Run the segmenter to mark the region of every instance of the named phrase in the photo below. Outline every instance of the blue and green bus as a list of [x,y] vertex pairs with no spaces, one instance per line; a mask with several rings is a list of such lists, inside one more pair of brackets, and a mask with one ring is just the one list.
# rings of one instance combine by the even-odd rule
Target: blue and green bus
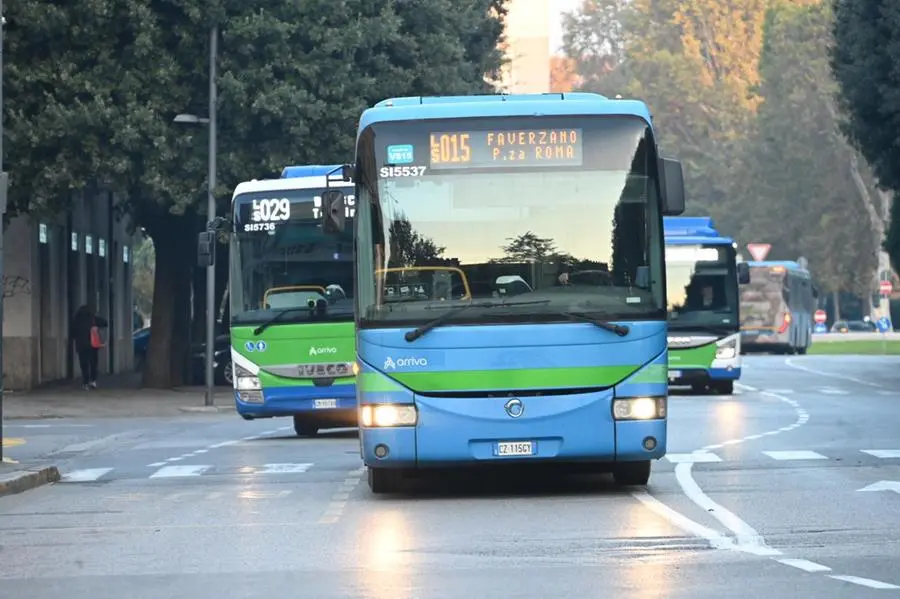
[[746,263],[737,263],[737,245],[733,239],[720,235],[709,217],[665,217],[664,224],[666,251],[666,281],[669,323],[668,345],[669,351],[669,382],[673,385],[689,385],[695,393],[711,392],[732,394],[734,382],[741,376],[740,318],[739,313],[740,302],[739,285],[750,281]]
[[[648,107],[641,101],[608,99],[592,93],[559,94],[413,97],[384,100],[361,114],[352,176],[356,192],[356,308],[360,447],[373,493],[399,490],[405,477],[425,468],[472,465],[574,463],[612,472],[619,485],[646,485],[653,461],[665,455],[667,427],[666,291],[662,215],[682,212],[684,195],[681,164],[659,156]],[[328,191],[325,215],[329,230],[342,230],[341,191]]]
[[[280,179],[256,180],[239,183],[233,194],[229,289],[234,393],[237,413],[246,420],[290,416],[297,436],[313,436],[321,429],[356,425],[355,358],[353,248],[352,231],[338,236],[322,233],[321,193],[327,188],[329,173],[342,171],[342,165],[306,165],[285,168]],[[352,223],[354,209],[353,188],[348,182],[340,184],[345,193],[345,218]]]

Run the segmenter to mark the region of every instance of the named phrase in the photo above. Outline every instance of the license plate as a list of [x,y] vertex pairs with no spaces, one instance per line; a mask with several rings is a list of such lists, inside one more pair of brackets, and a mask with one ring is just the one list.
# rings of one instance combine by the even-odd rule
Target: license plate
[[534,454],[533,442],[529,441],[523,442],[499,442],[497,446],[497,455],[502,456],[529,456]]
[[315,399],[313,406],[316,409],[333,409],[337,407],[337,399]]
[[670,380],[674,380],[678,379],[682,377],[682,371],[680,370],[670,370],[668,374],[669,381]]

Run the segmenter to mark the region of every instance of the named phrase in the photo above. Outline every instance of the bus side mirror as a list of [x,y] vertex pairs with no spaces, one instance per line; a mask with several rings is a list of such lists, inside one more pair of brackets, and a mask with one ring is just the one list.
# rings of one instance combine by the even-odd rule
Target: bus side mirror
[[198,236],[198,266],[203,267],[208,267],[213,265],[215,261],[216,239],[216,233],[213,231],[203,231]]
[[327,189],[322,194],[322,219],[323,231],[327,234],[335,234],[343,232],[345,228],[345,197],[342,191],[335,189]]
[[749,265],[746,263],[742,262],[737,264],[737,270],[738,284],[742,285],[750,283],[750,276]]
[[659,171],[661,178],[663,213],[664,216],[677,216],[682,214],[685,209],[685,189],[684,185],[682,164],[678,161],[673,159],[661,157],[659,160]]

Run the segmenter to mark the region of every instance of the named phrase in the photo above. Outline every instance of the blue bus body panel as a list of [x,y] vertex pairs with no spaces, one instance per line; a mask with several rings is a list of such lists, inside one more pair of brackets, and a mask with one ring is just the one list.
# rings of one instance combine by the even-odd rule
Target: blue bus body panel
[[697,245],[701,244],[722,245],[733,245],[735,240],[720,235],[714,226],[712,219],[708,217],[682,217],[663,217],[664,236],[666,244],[679,245]]
[[496,95],[449,97],[424,97],[400,98],[385,100],[364,111],[360,119],[357,140],[364,130],[375,123],[456,118],[539,116],[634,116],[642,119],[652,127],[652,119],[646,103],[635,100],[611,100],[598,94],[582,93],[565,94]]
[[[264,404],[242,402],[237,391],[234,392],[236,408],[239,415],[263,418],[310,414],[314,412],[324,415],[337,411],[355,411],[357,407],[356,392],[356,384],[346,384],[327,387],[308,386],[266,387],[262,390],[264,398]],[[336,399],[337,409],[314,409],[314,400],[323,398]]]
[[[610,462],[657,459],[665,455],[666,420],[615,423],[612,414],[612,400],[616,397],[652,395],[663,396],[667,393],[666,362],[666,327],[664,322],[636,322],[625,339],[587,323],[489,326],[452,326],[435,329],[411,344],[402,339],[406,329],[368,329],[359,331],[357,343],[362,376],[381,377],[377,392],[360,392],[360,403],[416,403],[419,421],[416,427],[386,429],[360,428],[363,460],[372,467],[440,466],[477,461],[518,461],[549,460]],[[626,377],[607,389],[552,395],[550,390],[572,388],[563,380],[548,380],[544,395],[519,394],[525,409],[521,417],[511,418],[503,408],[510,397],[504,392],[480,393],[442,392],[440,398],[416,393],[390,377],[394,373],[422,371],[439,372],[581,367],[590,366],[633,366]],[[529,457],[502,457],[494,454],[497,441],[534,441],[536,454]],[[385,372],[385,364],[405,358],[427,359],[428,366],[397,366]],[[384,443],[392,449],[383,460],[374,456],[374,446]],[[643,450],[642,443],[646,436],[655,436],[659,445],[652,451]]]

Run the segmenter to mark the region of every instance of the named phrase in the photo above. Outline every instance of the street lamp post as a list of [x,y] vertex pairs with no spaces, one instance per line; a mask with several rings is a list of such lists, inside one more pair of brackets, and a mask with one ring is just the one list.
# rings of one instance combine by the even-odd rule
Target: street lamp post
[[[8,176],[3,167],[3,139],[5,134],[3,120],[3,62],[4,32],[6,21],[3,15],[3,2],[0,0],[0,290],[4,285],[4,249],[3,245],[4,221],[7,205]],[[3,429],[3,414],[2,410],[4,397],[3,342],[3,304],[4,300],[0,291],[0,463],[4,462],[3,451],[4,434]]]
[[[210,32],[209,65],[209,118],[204,118],[189,114],[178,114],[173,122],[189,124],[209,124],[208,165],[208,184],[207,197],[208,227],[216,217],[215,186],[216,188],[217,130],[216,107],[217,101],[216,68],[218,40],[218,27],[214,25]],[[215,337],[214,333],[215,319],[215,264],[207,265],[206,314],[205,399],[205,406],[214,406],[214,371],[213,366]]]

